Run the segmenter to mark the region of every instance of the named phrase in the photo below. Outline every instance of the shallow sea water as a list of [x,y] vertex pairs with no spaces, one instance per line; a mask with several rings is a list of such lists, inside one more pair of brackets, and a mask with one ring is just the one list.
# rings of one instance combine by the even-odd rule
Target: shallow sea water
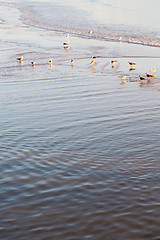
[[[3,25],[1,40],[1,55],[5,57],[0,59],[0,89],[1,93],[0,110],[0,164],[1,168],[0,187],[0,239],[32,239],[36,240],[47,239],[81,240],[86,239],[128,239],[160,239],[160,205],[159,201],[160,191],[160,133],[159,129],[160,109],[159,103],[160,97],[160,75],[157,71],[157,77],[141,83],[138,79],[139,74],[143,75],[152,68],[159,66],[159,49],[146,47],[134,46],[130,48],[126,43],[106,43],[95,40],[79,39],[70,35],[70,52],[63,48],[63,42],[65,35],[25,26],[16,22],[15,33],[21,31],[25,34],[21,36],[11,36],[6,33],[11,25]],[[136,62],[136,71],[129,71],[128,59]],[[119,75],[127,74],[127,84],[121,86]],[[99,56],[94,67],[90,65],[91,57],[95,53]],[[16,61],[16,56],[24,54],[23,65]],[[116,56],[118,62],[114,70],[110,62]],[[53,64],[51,68],[48,64],[48,58],[53,58]],[[30,63],[36,57],[36,66],[32,67]],[[76,60],[73,67],[70,62],[72,56]],[[8,14],[17,14],[13,8]],[[133,56],[129,58],[122,55]]]

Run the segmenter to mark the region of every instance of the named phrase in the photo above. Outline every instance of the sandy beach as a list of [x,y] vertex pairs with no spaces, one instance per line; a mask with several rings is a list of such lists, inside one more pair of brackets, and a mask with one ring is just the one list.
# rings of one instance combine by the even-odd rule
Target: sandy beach
[[[32,26],[23,22],[23,15],[17,8],[2,3],[0,10],[0,55],[0,85],[1,95],[0,108],[1,114],[0,123],[1,135],[0,152],[1,166],[0,207],[1,236],[2,240],[17,239],[57,239],[64,240],[79,239],[109,239],[160,239],[159,222],[159,165],[160,143],[159,118],[160,110],[159,106],[160,74],[160,48],[127,43],[122,41],[105,41],[96,39],[92,36],[79,36],[73,33],[49,30]],[[23,56],[22,62],[16,59]],[[156,76],[147,77],[146,73]],[[35,65],[30,63],[35,60]],[[52,58],[52,64],[48,63]],[[150,70],[155,68],[155,72]]]

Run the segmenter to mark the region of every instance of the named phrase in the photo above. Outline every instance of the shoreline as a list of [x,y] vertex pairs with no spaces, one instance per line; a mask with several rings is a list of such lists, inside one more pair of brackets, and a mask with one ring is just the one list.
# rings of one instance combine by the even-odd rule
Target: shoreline
[[[109,41],[104,41],[91,38],[82,38],[70,34],[70,49],[64,49],[63,43],[65,40],[66,32],[62,32],[40,28],[28,25],[22,21],[22,12],[15,7],[3,6],[5,14],[6,20],[4,20],[1,37],[1,41],[5,43],[7,40],[7,47],[14,45],[17,50],[12,52],[11,56],[8,50],[5,58],[6,62],[3,61],[1,69],[8,69],[10,73],[13,68],[13,78],[17,71],[14,72],[14,68],[18,69],[23,67],[23,72],[25,73],[24,69],[26,68],[26,75],[29,76],[29,67],[31,67],[31,61],[36,60],[36,66],[42,67],[48,64],[49,59],[54,58],[54,63],[51,70],[53,74],[53,69],[58,69],[58,75],[64,74],[64,70],[59,66],[64,66],[69,74],[71,65],[70,60],[73,59],[79,62],[77,66],[76,62],[71,72],[77,75],[84,73],[80,68],[84,69],[88,74],[92,74],[93,70],[95,71],[90,64],[91,60],[91,56],[96,56],[98,64],[94,66],[98,74],[107,74],[112,67],[109,59],[117,59],[119,63],[123,68],[119,67],[114,67],[117,71],[117,75],[124,75],[130,76],[129,71],[128,61],[139,61],[140,66],[134,70],[135,74],[132,73],[131,77],[133,77],[137,80],[138,75],[143,75],[147,72],[149,72],[151,68],[158,68],[158,65],[155,60],[160,58],[160,48],[156,48],[148,46],[136,45],[128,43]],[[22,67],[15,59],[21,55],[25,55]],[[147,61],[146,68],[140,60]],[[123,64],[126,60],[126,65],[124,69]],[[14,64],[10,65],[11,60]],[[150,68],[149,66],[149,62],[151,62]],[[159,80],[159,72],[157,76]],[[153,66],[151,63],[155,62]],[[107,63],[103,63],[105,60]],[[104,66],[108,64],[108,67]],[[105,69],[105,72],[102,70]]]
[[[67,33],[68,33],[76,37],[78,37],[90,39],[94,39],[104,41],[115,42],[119,42],[131,44],[160,48],[160,39],[158,38],[151,37],[151,36],[144,33],[143,35],[135,35],[133,32],[129,37],[128,33],[122,33],[122,35],[119,33],[115,31],[112,33],[107,32],[102,35],[101,33],[96,30],[95,31],[95,36],[94,34],[94,30],[90,29],[82,29],[77,26],[77,28],[76,28],[69,26],[63,27],[62,23],[58,28],[55,23],[54,28],[52,25],[48,25],[44,22],[43,24],[43,19],[39,16],[34,11],[29,8],[25,9],[24,10],[22,6],[18,8],[22,13],[21,18],[24,23],[41,29],[58,32]],[[119,40],[119,38],[123,38],[120,41]]]
[[[84,32],[79,29],[74,31],[61,28],[53,28],[52,26],[48,26],[44,23],[45,24],[40,25],[41,19],[37,16],[35,14],[33,10],[33,14],[30,9],[24,9],[24,7],[22,6],[11,3],[10,2],[7,6],[15,8],[21,13],[20,15],[20,19],[22,23],[28,26],[34,27],[38,29],[49,31],[52,31],[56,33],[69,34],[73,36],[74,37],[78,37],[86,39],[98,40],[102,41],[119,43],[125,43],[133,45],[138,45],[143,46],[156,48],[160,48],[160,39],[153,39],[149,36],[145,35],[137,36],[131,35],[129,38],[124,36],[121,36],[117,33],[113,33],[116,34],[112,36],[112,34],[108,33],[109,34],[105,36],[101,36],[98,34],[97,36],[92,33],[86,31]],[[138,38],[144,38],[145,40],[146,41],[141,40]],[[118,39],[122,37],[121,41]],[[151,38],[153,42],[152,44],[151,42]],[[37,20],[35,20],[35,15],[36,17]],[[6,3],[7,5],[7,0]],[[29,19],[28,17],[29,14]]]
[[[19,22],[19,25],[24,25],[27,27],[29,27],[41,30],[52,32],[56,34],[62,35],[63,34],[70,34],[70,36],[72,36],[76,38],[79,38],[89,40],[94,40],[102,42],[111,43],[121,44],[134,45],[145,47],[160,49],[160,45],[154,45],[146,43],[138,42],[123,40],[120,41],[115,38],[103,37],[97,37],[93,35],[90,35],[67,31],[68,30],[61,30],[48,28],[31,23],[27,22],[27,21],[23,15],[25,15],[22,8],[20,7],[18,7],[11,3],[11,6],[7,5],[7,1],[5,5],[5,3],[2,4],[2,8],[3,7],[11,9],[14,9],[18,11],[17,16],[18,17],[16,17]],[[3,20],[0,20],[0,24],[5,24],[5,20],[1,19]],[[123,57],[136,57],[135,55],[131,56],[128,55]],[[136,56],[139,57],[144,57],[142,56]],[[155,56],[150,56],[153,57]],[[145,57],[147,57],[146,55]]]
[[[66,39],[66,34],[34,28],[23,23],[20,19],[20,13],[16,8],[2,7],[0,13],[5,21],[1,26],[0,88],[1,92],[0,110],[1,114],[0,121],[1,139],[0,143],[1,185],[0,189],[1,199],[0,203],[1,239],[57,239],[68,240],[75,239],[79,240],[86,239],[115,239],[156,239],[159,232],[159,186],[160,174],[159,170],[160,142],[159,123],[160,109],[159,105],[160,97],[160,77],[159,60],[160,52],[158,48],[81,38],[70,35]],[[151,69],[158,69],[155,77],[146,77],[146,72],[150,73]],[[69,48],[65,48],[65,44],[69,38]],[[145,76],[145,80],[140,79],[139,75]],[[24,56],[21,60],[16,59]]]

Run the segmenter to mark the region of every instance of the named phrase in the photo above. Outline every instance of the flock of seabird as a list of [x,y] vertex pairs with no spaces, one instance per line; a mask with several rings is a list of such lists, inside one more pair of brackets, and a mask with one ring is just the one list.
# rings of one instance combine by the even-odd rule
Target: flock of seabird
[[[64,48],[69,49],[69,35],[70,34],[66,35],[66,42],[63,43],[64,47]],[[17,59],[22,65],[23,63],[23,56],[19,57],[17,57]],[[31,60],[31,64],[34,68],[35,64],[35,58],[32,62]],[[48,62],[51,67],[52,65],[52,60],[51,58]],[[74,62],[74,61],[72,58],[71,60],[72,66]]]
[[[159,70],[157,69],[151,69],[150,71],[153,73],[146,73],[146,75],[144,76],[139,75],[139,80],[142,82],[140,83],[144,83],[145,79],[146,80],[148,81],[151,77],[152,78],[156,77],[155,73]],[[121,78],[121,84],[125,84],[128,82],[126,81],[128,76],[126,75],[122,75],[118,77]],[[129,71],[135,70],[135,68],[131,67],[136,65],[136,63],[134,62],[128,61],[128,63],[130,66],[130,67]],[[111,63],[114,64],[118,61],[112,60]],[[112,66],[113,68],[113,65]]]
[[[151,69],[151,72],[153,73],[146,73],[146,76],[143,76],[139,75],[139,80],[142,81],[148,80],[148,78],[151,78],[156,77],[155,73],[156,73],[158,69],[154,68],[156,69]],[[69,49],[70,45],[69,44],[69,34],[67,34],[66,37],[66,42],[63,43],[63,45],[65,49]],[[128,76],[126,75],[122,75],[118,77],[121,79],[121,84],[125,84],[128,82],[126,81]],[[129,72],[130,71],[135,70],[135,68],[134,68],[136,64],[135,62],[128,61],[128,63],[130,66]],[[97,64],[96,59],[97,57],[96,56],[92,56],[92,60],[91,60],[90,64],[93,65],[92,67],[94,68],[94,65]],[[112,67],[112,68],[116,68],[116,66],[117,60],[113,60],[111,61]],[[23,56],[19,57],[17,57],[17,59],[22,65],[23,63]],[[35,64],[35,60],[33,60],[32,62],[31,60],[31,64],[34,68]],[[52,60],[51,58],[48,62],[49,65],[52,66]],[[71,59],[71,64],[73,67],[74,63],[74,59]],[[120,42],[122,38],[120,36],[119,40]],[[107,63],[105,66],[106,66],[109,64]]]
[[[19,57],[17,59],[22,65],[23,63],[23,56]],[[35,64],[35,60],[33,60],[32,62],[31,60],[31,64],[34,68]],[[51,59],[48,61],[49,65],[52,65],[52,59]]]

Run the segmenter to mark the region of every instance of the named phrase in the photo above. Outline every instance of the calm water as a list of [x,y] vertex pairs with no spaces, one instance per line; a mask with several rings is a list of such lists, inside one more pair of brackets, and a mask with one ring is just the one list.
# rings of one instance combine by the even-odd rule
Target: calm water
[[[136,80],[138,75],[146,72],[151,66],[159,67],[159,58],[131,59],[137,63],[135,72],[129,72],[128,59],[122,58],[117,59],[120,66],[116,70],[112,69],[109,58],[98,58],[95,68],[89,66],[91,52],[90,47],[102,55],[111,50],[110,55],[120,54],[128,45],[109,43],[105,46],[104,42],[97,46],[97,42],[85,43],[86,39],[76,40],[71,38],[72,46],[70,54],[65,51],[61,42],[60,47],[51,48],[50,34],[40,30],[43,40],[47,39],[47,48],[40,41],[40,36],[34,39],[39,43],[30,44],[28,38],[25,43],[11,40],[1,40],[1,48],[0,70],[0,139],[0,164],[1,168],[0,187],[0,239],[10,240],[15,239],[26,240],[30,239],[39,240],[49,239],[62,240],[77,240],[88,239],[92,240],[135,239],[160,239],[160,168],[160,132],[159,128],[160,112],[160,74],[157,72],[157,79],[141,84]],[[125,85],[120,84],[119,75],[128,73],[130,81]],[[15,61],[17,51],[24,54],[24,66]],[[48,54],[54,55],[52,69],[46,63]],[[33,69],[28,62],[36,57],[38,64]],[[75,55],[75,64],[73,68],[69,62],[71,55]],[[76,47],[78,41],[82,44],[80,49]],[[150,48],[144,47],[149,54]]]

